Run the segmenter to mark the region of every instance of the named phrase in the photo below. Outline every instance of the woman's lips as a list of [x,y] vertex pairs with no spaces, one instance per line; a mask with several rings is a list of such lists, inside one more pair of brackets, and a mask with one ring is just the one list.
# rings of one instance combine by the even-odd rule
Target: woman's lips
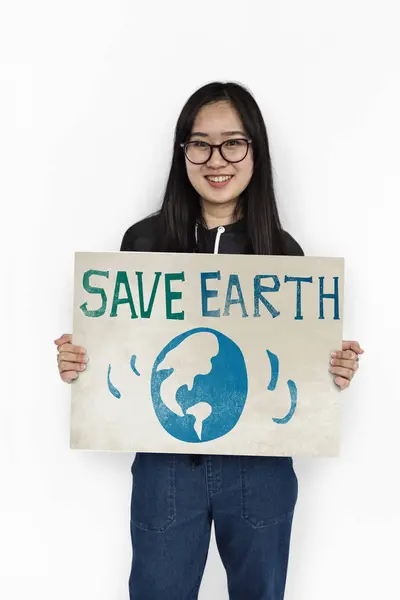
[[234,176],[230,175],[231,176],[217,176],[214,178],[218,180],[216,181],[209,178],[213,176],[207,176],[205,177],[209,184],[213,187],[223,187],[227,185],[232,180]]

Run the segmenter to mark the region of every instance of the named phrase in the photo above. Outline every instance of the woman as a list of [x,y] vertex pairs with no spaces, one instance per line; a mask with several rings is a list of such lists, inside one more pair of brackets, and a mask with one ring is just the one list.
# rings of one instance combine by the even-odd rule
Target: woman
[[[282,600],[284,596],[292,520],[297,497],[297,480],[290,457],[197,456],[138,453],[132,466],[133,484],[131,511],[131,530],[133,557],[129,587],[131,600],[187,600],[197,598],[208,550],[212,519],[214,522],[218,548],[227,573],[229,593],[231,600]],[[275,199],[267,133],[260,110],[251,94],[235,83],[211,83],[196,91],[188,100],[179,117],[176,128],[172,163],[162,206],[160,212],[132,226],[123,236],[121,251],[209,252],[288,255],[303,256],[302,248],[281,226]],[[341,390],[347,387],[358,367],[358,355],[363,352],[357,342],[343,342],[343,347],[332,357],[330,370]],[[58,347],[59,369],[63,381],[71,382],[84,370],[87,359],[80,348],[74,347],[70,335],[64,335],[55,342]]]

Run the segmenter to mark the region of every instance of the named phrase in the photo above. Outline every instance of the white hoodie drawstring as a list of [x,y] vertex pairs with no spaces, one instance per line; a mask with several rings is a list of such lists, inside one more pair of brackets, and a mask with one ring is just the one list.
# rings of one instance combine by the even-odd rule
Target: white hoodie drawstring
[[[214,254],[218,254],[219,251],[220,239],[222,235],[225,231],[225,227],[221,226],[219,226],[217,231],[216,236],[214,247]],[[195,228],[195,235],[196,247],[198,243],[198,223],[196,223]]]
[[219,249],[220,239],[222,235],[225,231],[225,229],[223,226],[219,226],[217,231],[214,248],[214,254],[218,254]]

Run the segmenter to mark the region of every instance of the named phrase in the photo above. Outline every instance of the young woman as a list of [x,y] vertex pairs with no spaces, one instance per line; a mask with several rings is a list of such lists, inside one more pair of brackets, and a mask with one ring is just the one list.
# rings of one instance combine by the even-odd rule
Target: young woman
[[[197,598],[208,552],[211,524],[214,520],[218,548],[227,574],[230,600],[282,600],[284,596],[292,520],[297,498],[297,480],[290,457],[202,456],[138,453],[132,466],[133,484],[131,507],[131,532],[133,556],[129,587],[131,600],[191,600]],[[176,126],[172,163],[161,210],[156,214],[130,227],[123,236],[121,251],[156,251],[247,254],[304,255],[301,247],[281,226],[275,199],[267,133],[259,107],[250,92],[235,83],[211,83],[196,91],[183,107]],[[330,370],[341,390],[347,387],[358,367],[358,355],[363,352],[357,342],[345,342],[332,358]],[[73,346],[71,336],[65,335],[57,340],[60,376],[64,382],[71,382],[84,370],[87,359],[83,349]]]

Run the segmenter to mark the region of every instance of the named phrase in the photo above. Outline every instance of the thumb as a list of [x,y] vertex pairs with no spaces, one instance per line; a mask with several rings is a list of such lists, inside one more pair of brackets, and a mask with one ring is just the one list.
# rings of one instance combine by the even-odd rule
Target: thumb
[[342,345],[342,349],[345,350],[351,350],[357,354],[362,354],[365,352],[364,351],[360,346],[359,342],[355,341],[343,341]]

